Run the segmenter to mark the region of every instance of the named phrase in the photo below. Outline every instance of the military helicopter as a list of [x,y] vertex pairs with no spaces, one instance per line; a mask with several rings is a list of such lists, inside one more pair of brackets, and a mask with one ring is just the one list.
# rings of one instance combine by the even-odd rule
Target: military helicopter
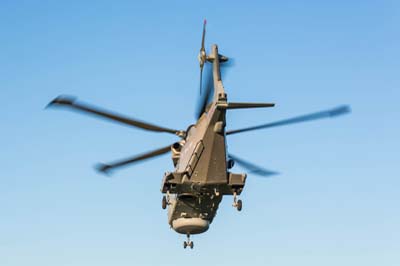
[[[164,173],[161,189],[162,196],[162,209],[168,208],[168,223],[176,232],[187,235],[187,239],[183,244],[184,248],[189,247],[193,250],[194,245],[189,236],[206,232],[215,217],[218,208],[223,196],[233,195],[233,205],[238,211],[242,210],[243,201],[238,198],[244,188],[247,177],[247,173],[232,173],[230,170],[236,163],[255,175],[270,176],[277,173],[251,163],[227,152],[226,137],[234,134],[326,118],[336,117],[350,112],[349,106],[341,106],[331,109],[270,123],[233,130],[226,130],[226,110],[248,108],[267,108],[274,107],[275,103],[256,103],[228,102],[226,93],[222,82],[221,73],[225,66],[229,66],[229,58],[219,53],[217,44],[212,45],[210,52],[206,53],[205,45],[206,21],[204,21],[200,52],[198,58],[200,66],[200,87],[201,97],[197,112],[197,121],[185,130],[178,130],[160,126],[118,114],[80,102],[76,98],[68,96],[59,96],[49,103],[47,107],[56,107],[61,106],[109,120],[149,131],[169,133],[178,136],[180,140],[170,145],[135,156],[105,164],[96,165],[97,170],[103,173],[108,173],[118,168],[136,163],[171,152],[174,171]],[[205,79],[203,76],[203,70],[207,66],[208,71]]]

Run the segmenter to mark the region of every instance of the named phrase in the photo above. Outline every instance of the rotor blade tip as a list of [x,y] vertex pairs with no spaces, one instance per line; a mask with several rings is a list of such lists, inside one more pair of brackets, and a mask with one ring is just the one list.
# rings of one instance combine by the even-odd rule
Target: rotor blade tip
[[71,96],[67,96],[61,95],[52,100],[46,107],[47,108],[56,105],[69,105],[73,104],[76,100],[78,98]]
[[333,117],[349,113],[351,112],[351,110],[350,106],[346,105],[342,105],[344,106],[340,106],[334,109],[330,112],[330,116]]
[[248,171],[250,172],[248,173],[252,173],[257,175],[261,177],[269,177],[281,174],[278,172],[272,171],[261,169],[259,170]]
[[54,99],[46,105],[45,109],[52,107],[57,104],[59,103],[59,97],[58,97]]
[[95,168],[97,171],[103,174],[110,175],[110,170],[111,166],[107,164],[100,163],[96,165]]
[[48,109],[48,108],[52,107],[53,103],[52,105],[52,102],[48,103],[44,108],[44,109]]

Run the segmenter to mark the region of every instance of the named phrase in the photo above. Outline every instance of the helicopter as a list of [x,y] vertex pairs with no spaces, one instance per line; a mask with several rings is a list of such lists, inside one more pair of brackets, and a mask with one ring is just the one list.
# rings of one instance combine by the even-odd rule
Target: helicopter
[[[214,219],[223,196],[233,196],[233,206],[240,212],[243,207],[243,201],[239,197],[245,186],[247,173],[234,173],[230,171],[235,163],[248,170],[249,173],[264,176],[270,176],[278,173],[263,168],[227,152],[227,136],[235,134],[315,120],[319,119],[336,117],[350,112],[350,107],[346,105],[339,106],[334,108],[274,122],[233,130],[226,130],[226,115],[228,110],[248,108],[269,108],[274,107],[275,103],[263,103],[229,102],[222,81],[222,70],[229,65],[230,58],[220,54],[217,45],[213,44],[208,54],[205,48],[206,22],[204,20],[200,52],[198,56],[200,71],[200,99],[196,115],[197,121],[185,130],[181,130],[160,126],[130,117],[125,116],[84,103],[71,96],[60,96],[51,101],[46,107],[63,107],[148,131],[173,134],[180,138],[174,143],[158,149],[109,163],[96,165],[96,169],[102,173],[109,174],[116,169],[165,154],[170,152],[174,168],[173,172],[165,172],[162,181],[161,191],[163,195],[161,207],[168,210],[168,222],[171,228],[178,233],[186,235],[187,239],[183,243],[183,247],[193,249],[195,243],[189,239],[191,235],[200,234],[207,231]],[[203,69],[207,74],[205,79],[203,76]]]

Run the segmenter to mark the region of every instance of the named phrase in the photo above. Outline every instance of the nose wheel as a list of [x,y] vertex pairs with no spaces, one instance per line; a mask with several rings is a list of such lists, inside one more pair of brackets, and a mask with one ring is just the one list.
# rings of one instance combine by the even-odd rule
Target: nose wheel
[[190,236],[191,235],[187,234],[187,241],[184,241],[183,246],[185,250],[187,247],[190,247],[192,250],[194,246],[194,242],[190,240]]
[[237,199],[237,194],[238,193],[234,192],[233,197],[234,195],[233,202],[232,206],[236,208],[239,211],[243,210],[242,209],[242,200],[238,199],[240,200]]

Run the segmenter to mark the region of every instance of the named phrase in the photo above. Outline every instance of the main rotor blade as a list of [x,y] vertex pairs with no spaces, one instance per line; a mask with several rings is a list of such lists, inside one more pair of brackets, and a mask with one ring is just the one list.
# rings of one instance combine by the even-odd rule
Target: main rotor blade
[[340,106],[332,109],[318,112],[300,116],[288,119],[256,126],[239,129],[227,131],[225,135],[228,135],[262,129],[280,126],[292,124],[309,121],[326,118],[332,118],[341,115],[343,115],[350,112],[351,110],[349,106],[343,105],[345,106]]
[[126,117],[122,115],[110,112],[90,105],[77,102],[76,98],[68,96],[59,96],[49,103],[47,107],[60,106],[70,107],[74,110],[78,111],[82,111],[89,114],[98,116],[104,118],[127,125],[128,125],[151,131],[172,133],[173,134],[179,135],[183,132],[181,131],[158,126],[131,118]]
[[130,158],[124,159],[107,164],[103,164],[101,163],[97,165],[96,164],[96,169],[101,172],[107,174],[111,170],[113,170],[120,167],[125,166],[129,164],[133,164],[139,162],[155,157],[159,156],[168,152],[171,150],[171,145],[168,145],[168,146],[155,150],[146,153],[140,154]]
[[257,175],[266,177],[279,174],[278,172],[271,171],[263,168],[254,164],[237,157],[231,154],[229,154],[228,157],[232,159],[236,163],[249,171],[249,173],[252,173]]

